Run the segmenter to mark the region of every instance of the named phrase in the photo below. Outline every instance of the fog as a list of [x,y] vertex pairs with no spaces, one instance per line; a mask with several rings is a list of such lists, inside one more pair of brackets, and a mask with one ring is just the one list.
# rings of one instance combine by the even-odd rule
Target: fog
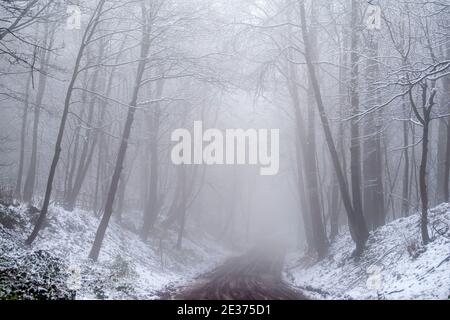
[[[349,233],[347,248],[351,257],[363,257],[372,232],[401,217],[420,216],[415,236],[423,246],[431,242],[435,233],[427,215],[430,209],[448,200],[450,163],[449,88],[450,56],[449,27],[449,1],[372,1],[347,0],[321,1],[274,0],[76,0],[33,0],[0,2],[0,185],[3,197],[36,214],[23,236],[28,247],[46,238],[46,227],[60,210],[85,214],[96,221],[95,231],[82,241],[86,259],[97,261],[113,250],[104,243],[116,226],[131,232],[153,251],[158,241],[166,241],[179,250],[191,247],[184,242],[205,243],[209,240],[232,256],[258,250],[270,247],[281,254],[304,254],[314,262],[329,257],[335,240],[341,235]],[[202,126],[201,136],[196,136],[196,126]]]
[[[262,92],[260,56],[259,48],[263,43],[236,21],[236,11],[240,6],[243,22],[253,18],[255,7],[250,3],[235,4],[209,1],[185,2],[157,1],[148,3],[147,14],[153,18],[150,31],[152,44],[149,51],[123,167],[118,194],[121,202],[115,201],[116,214],[126,220],[128,211],[149,209],[148,201],[152,166],[152,135],[157,134],[157,201],[160,206],[158,216],[165,217],[180,195],[176,193],[178,169],[169,155],[175,144],[170,138],[174,129],[186,129],[193,135],[194,120],[206,128],[216,128],[225,134],[228,129],[281,130],[279,159],[280,167],[273,177],[260,176],[258,170],[262,165],[241,164],[189,165],[185,167],[189,222],[200,224],[205,231],[221,234],[221,240],[238,247],[253,245],[263,235],[277,234],[298,243],[301,214],[297,213],[298,202],[293,179],[292,147],[286,143],[293,134],[293,122],[265,97],[266,91]],[[62,142],[62,150],[54,182],[53,201],[67,207],[67,195],[79,166],[77,162],[85,163],[87,171],[77,198],[77,205],[99,212],[107,194],[109,173],[113,168],[128,103],[131,98],[139,50],[139,31],[143,22],[138,20],[130,25],[130,20],[139,15],[139,3],[122,3],[112,1],[104,4],[104,22],[99,23],[84,51],[69,105],[68,119]],[[28,105],[29,113],[34,112],[35,104],[40,103],[37,144],[38,154],[35,186],[32,198],[36,206],[42,201],[66,89],[77,52],[95,3],[79,3],[82,12],[80,28],[70,26],[62,4],[49,3],[49,8],[59,20],[38,22],[34,31],[30,30],[25,36],[45,42],[47,46],[36,54],[36,70],[32,66],[20,65],[14,75],[8,74],[7,96],[15,92],[14,98],[19,101],[4,102],[3,134],[13,141],[20,140],[20,98]],[[3,185],[13,185],[18,174],[9,170],[2,170]],[[2,154],[5,164],[20,157],[18,147]],[[32,146],[27,140],[24,146],[24,170],[26,175]],[[34,135],[31,118],[26,125],[26,137]],[[244,150],[248,158],[252,141],[246,140]],[[43,73],[39,72],[46,58],[48,65]],[[94,194],[100,199],[93,201]]]

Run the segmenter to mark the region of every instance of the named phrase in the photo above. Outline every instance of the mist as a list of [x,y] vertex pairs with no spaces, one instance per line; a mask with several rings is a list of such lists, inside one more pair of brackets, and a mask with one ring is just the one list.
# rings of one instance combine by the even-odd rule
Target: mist
[[[0,268],[0,298],[39,299],[301,299],[430,299],[446,299],[450,293],[448,285],[436,291],[432,279],[448,284],[450,272],[440,272],[446,262],[449,229],[450,115],[450,3],[446,0],[427,1],[293,0],[76,0],[33,0],[25,1],[0,1],[0,229],[0,256],[10,268]],[[52,260],[64,270],[49,276],[57,284],[36,297],[31,289],[17,289],[20,284],[7,270],[30,272],[32,264],[38,265],[39,277],[49,272]],[[420,285],[411,288],[420,270],[431,263],[435,268]],[[116,282],[98,282],[107,275]]]

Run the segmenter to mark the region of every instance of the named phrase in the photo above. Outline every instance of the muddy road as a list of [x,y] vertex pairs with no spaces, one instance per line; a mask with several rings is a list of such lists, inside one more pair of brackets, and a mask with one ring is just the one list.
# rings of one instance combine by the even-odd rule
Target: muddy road
[[284,253],[279,250],[272,250],[266,247],[254,249],[243,255],[230,258],[217,268],[199,277],[190,284],[183,287],[175,288],[160,297],[163,299],[209,300],[306,300],[307,298],[300,292],[296,290],[282,279],[282,271],[284,263]]

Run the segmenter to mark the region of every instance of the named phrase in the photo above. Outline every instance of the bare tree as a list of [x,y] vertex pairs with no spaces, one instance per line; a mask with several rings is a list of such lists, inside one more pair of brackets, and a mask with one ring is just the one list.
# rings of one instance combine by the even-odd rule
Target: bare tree
[[142,35],[140,46],[140,58],[138,63],[132,96],[132,98],[128,108],[127,117],[123,131],[114,171],[108,193],[104,212],[96,234],[95,239],[90,252],[89,258],[96,261],[98,258],[107,227],[113,211],[113,205],[122,171],[127,148],[136,109],[139,92],[142,84],[142,79],[148,59],[148,55],[150,50],[150,43],[151,27],[154,19],[157,12],[148,9],[144,3],[141,3]]
[[[32,146],[29,168],[26,178],[23,193],[23,200],[26,202],[30,202],[33,197],[35,185],[35,181],[37,172],[37,158],[38,148],[37,143],[39,132],[38,133],[41,110],[47,82],[47,75],[50,56],[50,51],[43,51],[42,53],[38,84],[38,89],[34,106],[34,114]],[[44,47],[51,47],[52,45],[55,33],[55,29],[50,30],[51,26],[46,23],[44,33]]]
[[368,232],[362,212],[355,209],[352,204],[347,183],[343,173],[338,155],[323,102],[319,84],[317,79],[315,67],[313,63],[310,42],[310,36],[308,32],[306,22],[305,5],[304,1],[300,1],[300,11],[301,27],[305,51],[305,58],[312,87],[313,87],[316,103],[324,131],[327,144],[332,158],[333,164],[338,180],[341,194],[344,206],[347,212],[353,240],[355,241],[356,245],[355,255],[358,256],[363,252],[368,236]]
[[419,176],[420,196],[422,205],[421,216],[421,228],[422,243],[427,244],[430,240],[428,229],[428,217],[429,199],[427,181],[427,167],[429,148],[429,143],[430,121],[432,120],[431,113],[432,109],[435,104],[434,100],[437,91],[433,84],[430,90],[428,87],[429,85],[427,80],[420,83],[421,91],[421,114],[414,99],[412,87],[409,91],[409,97],[412,109],[417,119],[423,127],[422,136],[422,150]]
[[76,80],[77,80],[83,55],[86,47],[92,38],[99,23],[103,8],[106,0],[99,0],[93,12],[84,32],[75,63],[72,75],[67,91],[65,99],[64,106],[55,147],[55,151],[52,162],[47,183],[44,201],[37,221],[32,232],[25,243],[30,244],[34,241],[43,225],[48,211],[52,189],[53,182],[61,152],[61,146],[70,105],[72,95]]
[[32,77],[31,72],[26,83],[24,102],[22,120],[20,139],[20,147],[19,166],[17,180],[14,195],[16,198],[20,199],[22,194],[21,190],[22,186],[23,171],[25,154],[26,130],[28,120],[29,104],[30,89]]

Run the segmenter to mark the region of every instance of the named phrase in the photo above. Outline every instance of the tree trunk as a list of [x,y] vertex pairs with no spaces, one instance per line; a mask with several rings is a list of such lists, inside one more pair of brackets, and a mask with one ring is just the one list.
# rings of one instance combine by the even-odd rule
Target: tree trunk
[[76,60],[70,83],[68,87],[65,99],[63,112],[60,124],[57,138],[55,146],[55,150],[49,173],[43,205],[36,223],[32,232],[26,241],[26,244],[30,245],[34,241],[43,225],[46,218],[51,195],[53,182],[61,152],[61,146],[70,105],[73,89],[78,76],[81,61],[86,45],[90,40],[98,24],[101,12],[104,4],[106,0],[100,0],[94,12],[83,36]]
[[[326,255],[328,244],[322,220],[322,214],[318,190],[317,172],[315,142],[314,123],[314,114],[308,109],[308,134],[303,128],[305,122],[301,114],[299,95],[297,85],[298,77],[294,66],[290,66],[290,91],[295,113],[297,164],[299,196],[301,197],[302,210],[304,218],[305,233],[309,248],[315,250],[321,259]],[[312,100],[308,106],[313,107]]]
[[126,173],[124,172],[123,171],[121,177],[119,181],[118,194],[118,199],[116,211],[115,217],[116,216],[118,222],[121,223],[122,221],[123,211],[124,207],[125,195],[127,180]]
[[335,178],[333,176],[332,183],[331,200],[331,204],[329,209],[330,223],[330,241],[333,241],[335,239],[339,232],[339,187],[337,182]]
[[[445,156],[443,174],[442,189],[442,193],[443,197],[442,198],[444,202],[449,202],[449,198],[450,194],[449,189],[450,165],[450,119],[446,119],[446,133]],[[443,97],[442,99],[444,107],[444,113],[449,113],[450,109],[450,76],[447,75],[443,80],[443,86],[444,88],[443,93]],[[446,49],[446,53],[447,59],[450,59],[450,42],[447,40]]]
[[[76,204],[76,201],[80,192],[88,170],[91,163],[98,138],[98,131],[92,132],[96,129],[92,128],[93,124],[94,110],[97,97],[93,96],[90,101],[88,109],[88,114],[86,124],[87,125],[81,153],[75,178],[74,184],[70,187],[70,191],[65,199],[64,204],[65,209],[72,212]],[[94,73],[90,91],[95,92],[97,88],[97,85],[100,72],[100,68],[97,68]],[[101,43],[97,59],[97,64],[100,64],[103,57],[105,46],[105,44]],[[102,108],[99,124],[100,126],[104,116],[105,108]]]
[[[145,207],[145,211],[144,220],[141,232],[142,239],[146,240],[150,229],[152,228],[157,218],[159,209],[158,200],[158,169],[159,164],[158,153],[158,140],[160,116],[160,107],[159,103],[155,103],[155,109],[151,113],[150,146],[150,178],[148,198]],[[156,99],[161,99],[164,84],[163,80],[158,81],[155,95]]]
[[[376,118],[378,114],[373,112],[366,116],[367,122],[364,127],[364,151],[363,164],[364,186],[363,192],[364,200],[364,211],[368,225],[372,230],[377,228],[385,223],[383,185],[382,172],[381,135],[381,129],[380,120]],[[375,84],[378,74],[378,44],[376,39],[374,39],[374,35],[370,35],[368,41],[368,54],[369,58],[367,64],[367,73],[366,78],[368,94],[367,100],[369,108],[378,103],[379,103],[379,97],[377,93]]]
[[[39,125],[41,107],[46,87],[47,77],[48,64],[50,56],[50,52],[45,51],[42,53],[38,84],[38,90],[34,107],[34,117],[33,128],[32,147],[30,161],[27,176],[25,182],[23,193],[23,202],[31,202],[34,194],[34,189],[36,182],[37,158],[37,145]],[[46,47],[50,43],[49,38],[54,35],[50,36],[48,28],[48,24],[46,24],[45,33],[45,38],[44,42]]]
[[427,171],[428,148],[429,139],[428,141],[429,130],[429,120],[427,115],[424,118],[422,142],[422,152],[419,173],[420,196],[422,204],[421,223],[421,230],[422,242],[426,245],[430,240],[428,232],[428,201],[427,178],[426,169]]
[[[98,206],[99,191],[102,178],[102,169],[104,169],[104,163],[106,162],[104,157],[106,146],[105,147],[106,142],[103,131],[96,131],[96,139],[98,139],[99,146],[98,150],[98,154],[95,183],[94,194],[93,212],[97,214]],[[115,74],[116,68],[117,67],[113,67],[110,72],[104,96],[109,97],[111,92]],[[107,100],[103,99],[100,103],[100,112],[99,127],[103,125],[106,114]],[[119,51],[114,62],[115,66],[119,63],[125,44],[126,36],[121,45]]]
[[302,123],[300,119],[296,119],[296,155],[297,177],[297,186],[299,198],[299,207],[302,214],[303,222],[303,227],[308,248],[312,250],[314,247],[314,243],[312,231],[312,224],[311,219],[308,208],[308,203],[306,195],[306,189],[304,176],[303,169],[304,166],[302,162],[302,140],[305,137],[301,135],[303,131],[300,124],[298,123]]
[[303,161],[305,169],[306,184],[306,188],[308,191],[309,202],[310,206],[309,206],[313,230],[313,236],[319,260],[326,256],[328,249],[328,242],[322,218],[322,209],[321,202],[319,197],[320,193],[318,179],[318,173],[316,153],[315,125],[314,106],[313,97],[310,96],[311,90],[308,93],[308,131],[306,145],[302,153],[303,155]]
[[[77,126],[74,131],[75,141],[74,140],[73,153],[71,150],[72,145],[69,145],[67,152],[67,167],[68,165],[67,171],[67,175],[65,179],[64,200],[71,192],[72,187],[73,183],[73,180],[75,173],[78,156],[80,133],[82,121],[84,117],[84,109],[83,109],[78,119]],[[82,100],[83,103],[83,97]]]
[[350,66],[351,70],[350,75],[350,93],[351,111],[353,116],[350,126],[351,137],[350,156],[350,169],[353,205],[353,210],[359,214],[357,215],[363,215],[361,189],[361,148],[360,135],[359,120],[357,116],[359,113],[359,106],[358,83],[359,69],[358,65],[359,61],[358,46],[358,32],[357,27],[358,11],[357,0],[352,0],[351,7],[351,43]]
[[410,200],[409,179],[410,169],[409,152],[408,147],[409,143],[408,126],[408,122],[404,120],[403,127],[403,142],[404,166],[403,181],[402,190],[402,216],[407,216],[409,212]]
[[180,170],[181,178],[181,201],[179,209],[180,210],[179,215],[179,229],[176,247],[179,251],[182,247],[182,241],[184,233],[186,217],[186,206],[187,202],[186,187],[186,168],[184,164],[181,164],[179,170]]
[[[114,170],[105,205],[105,209],[94,240],[89,256],[90,259],[97,261],[108,224],[112,214],[114,201],[116,194],[119,181],[122,171],[127,148],[136,109],[139,91],[146,64],[150,46],[150,33],[149,26],[144,24],[142,32],[141,49],[140,58],[137,70],[133,92],[132,99],[128,108],[127,116],[118,153]],[[142,12],[143,18],[147,14],[145,9],[142,7]]]
[[416,104],[413,99],[412,88],[408,92],[412,108],[416,117],[423,127],[422,140],[422,149],[420,166],[419,171],[419,183],[420,197],[422,206],[421,215],[421,222],[420,226],[423,245],[429,244],[430,238],[428,232],[428,212],[429,198],[427,186],[427,167],[429,143],[429,130],[431,118],[430,119],[431,112],[434,102],[434,98],[436,91],[434,87],[434,83],[429,97],[427,99],[427,94],[428,86],[425,79],[425,83],[421,84],[422,90],[422,106],[423,114],[421,117]]
[[[337,148],[341,151],[342,167],[345,172],[346,166],[347,168],[346,161],[345,143],[344,139],[345,135],[344,124],[342,119],[345,113],[347,97],[347,86],[345,85],[347,77],[346,70],[348,66],[348,56],[347,49],[349,38],[346,25],[343,25],[341,30],[342,36],[342,42],[340,46],[339,65],[339,118],[341,119],[338,124],[337,137],[338,137]],[[332,198],[332,204],[330,210],[330,239],[333,240],[337,235],[339,231],[339,214],[340,216],[339,185],[336,176],[333,177]]]
[[[304,204],[302,208],[305,216],[304,221],[309,248],[316,251],[319,259],[324,258],[328,250],[328,242],[322,217],[322,208],[320,198],[320,193],[318,179],[318,171],[316,153],[315,123],[314,100],[311,84],[309,84],[308,97],[308,119],[306,124],[301,113],[300,100],[298,89],[299,78],[295,64],[289,63],[288,68],[290,80],[288,80],[291,97],[295,113],[295,118],[297,149],[297,158],[298,186],[303,198]],[[289,30],[289,35],[290,41],[292,41],[291,30]],[[316,46],[313,42],[313,51],[316,51]],[[307,133],[303,128],[307,123]],[[292,50],[289,54],[292,61]],[[314,11],[312,15],[314,19]]]
[[[322,217],[322,202],[320,198],[321,193],[321,189],[319,188],[318,173],[316,142],[315,116],[314,95],[312,86],[309,80],[307,96],[308,112],[308,117],[307,124],[308,132],[306,136],[306,142],[303,153],[304,159],[306,183],[309,198],[311,219],[313,228],[313,235],[319,260],[325,257],[328,251],[328,242]],[[311,20],[310,34],[312,35],[312,41],[310,42],[311,50],[314,56],[318,56],[318,51],[316,41],[317,37],[315,24],[315,17],[314,4],[311,11],[312,22]]]
[[[446,145],[445,164],[443,174],[444,178],[443,181],[443,201],[448,203],[450,194],[449,190],[449,186],[450,164],[450,120],[447,120],[447,125],[446,132],[447,134]],[[450,87],[450,83],[448,86]]]
[[14,193],[14,197],[21,200],[21,194],[22,182],[24,162],[25,145],[26,133],[26,129],[28,120],[29,100],[30,92],[30,88],[32,76],[31,72],[26,84],[25,93],[25,98],[23,110],[22,121],[20,140],[20,151],[19,164],[17,180],[15,189]]
[[356,248],[355,255],[360,255],[363,251],[368,237],[368,233],[364,218],[361,213],[353,209],[347,184],[344,174],[341,167],[339,158],[330,128],[328,119],[323,102],[319,84],[316,75],[315,67],[312,60],[312,55],[310,45],[309,36],[306,25],[305,5],[304,1],[300,1],[300,8],[301,26],[305,49],[305,58],[311,82],[314,92],[316,103],[324,131],[326,142],[330,152],[333,164],[337,177],[344,206],[348,216],[352,237],[356,244]]

